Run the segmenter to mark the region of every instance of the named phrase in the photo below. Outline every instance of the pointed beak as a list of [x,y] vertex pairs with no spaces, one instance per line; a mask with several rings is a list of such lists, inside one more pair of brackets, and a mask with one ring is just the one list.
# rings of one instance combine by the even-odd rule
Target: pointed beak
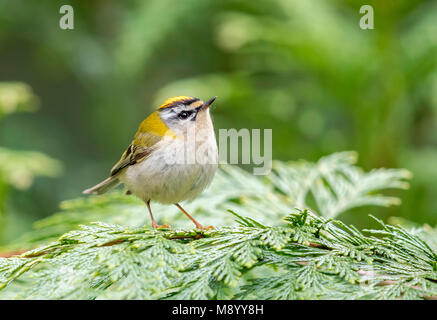
[[216,100],[217,96],[214,97],[207,101],[202,105],[201,110],[205,110]]

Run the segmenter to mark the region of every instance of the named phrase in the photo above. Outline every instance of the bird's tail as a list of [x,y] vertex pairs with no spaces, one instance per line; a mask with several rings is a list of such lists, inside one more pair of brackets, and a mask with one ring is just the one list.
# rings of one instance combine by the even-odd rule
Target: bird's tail
[[111,189],[117,186],[120,182],[118,178],[113,176],[108,178],[100,183],[90,188],[83,191],[82,193],[85,194],[94,194],[99,195],[105,193]]

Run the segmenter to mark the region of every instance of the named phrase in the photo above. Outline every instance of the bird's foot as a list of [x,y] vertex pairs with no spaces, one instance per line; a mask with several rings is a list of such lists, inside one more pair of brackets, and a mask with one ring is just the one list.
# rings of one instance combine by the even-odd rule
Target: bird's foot
[[171,229],[171,226],[170,226],[166,224],[160,225],[156,223],[152,223],[152,227],[156,230],[157,229]]
[[215,229],[214,226],[209,226],[205,227],[199,224],[195,226],[197,227],[196,228],[207,231],[208,230]]

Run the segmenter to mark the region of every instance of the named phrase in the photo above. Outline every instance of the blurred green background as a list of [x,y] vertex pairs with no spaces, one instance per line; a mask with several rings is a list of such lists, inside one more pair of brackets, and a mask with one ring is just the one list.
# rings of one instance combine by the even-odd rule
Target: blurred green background
[[[285,160],[307,159],[313,161],[324,155],[340,150],[357,150],[360,156],[359,164],[367,170],[376,167],[400,167],[409,169],[414,174],[410,190],[396,193],[404,203],[398,207],[363,210],[384,219],[390,216],[400,216],[419,223],[436,224],[437,217],[437,2],[421,0],[354,0],[234,0],[62,1],[0,0],[0,89],[4,94],[0,104],[0,155],[0,242],[13,239],[29,229],[33,221],[55,212],[61,200],[79,197],[82,190],[103,179],[129,143],[141,120],[166,98],[175,95],[192,95],[204,99],[218,95],[213,113],[216,128],[273,128],[273,158]],[[359,8],[365,4],[373,5],[375,12],[375,30],[361,30]],[[74,9],[74,30],[61,30],[59,7],[70,3]],[[11,174],[15,164],[32,158],[26,170]],[[361,216],[354,212],[342,218],[350,222],[360,222]],[[15,113],[16,109],[38,109],[31,113]],[[39,175],[58,177],[54,178],[32,178]],[[30,154],[19,150],[38,150]]]

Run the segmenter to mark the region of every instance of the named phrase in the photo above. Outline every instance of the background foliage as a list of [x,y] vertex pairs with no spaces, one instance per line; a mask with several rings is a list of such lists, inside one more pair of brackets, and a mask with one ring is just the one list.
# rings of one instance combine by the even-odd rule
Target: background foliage
[[[3,0],[0,4],[0,81],[27,83],[38,97],[40,108],[37,113],[14,113],[2,118],[0,124],[0,144],[4,150],[38,150],[60,160],[67,169],[59,179],[38,179],[32,187],[23,192],[8,187],[8,198],[0,196],[1,207],[8,207],[8,227],[2,241],[11,241],[30,228],[33,221],[56,211],[60,200],[76,198],[80,191],[103,178],[129,142],[139,123],[157,104],[170,95],[185,94],[206,98],[218,95],[217,106],[213,111],[216,128],[273,128],[273,158],[283,160],[307,159],[313,161],[338,150],[357,150],[360,155],[359,164],[367,170],[380,167],[407,168],[413,175],[409,192],[398,193],[404,205],[383,209],[372,208],[372,213],[386,221],[389,216],[400,216],[421,224],[427,222],[432,226],[437,222],[436,169],[437,66],[436,59],[437,3],[428,0],[365,1],[375,7],[375,30],[365,31],[358,28],[360,2],[349,0],[318,1],[314,0],[235,0],[213,1],[197,0],[175,1],[167,0],[133,1],[98,0],[92,1],[66,1],[75,8],[75,30],[65,32],[58,27],[60,3],[56,1]],[[347,211],[340,219],[362,226],[370,226],[366,208]],[[56,167],[51,161],[44,170]]]
[[[28,189],[32,184],[36,176],[49,176],[53,177],[59,175],[62,167],[59,162],[39,152],[33,151],[19,151],[6,148],[0,146],[0,242],[4,239],[7,225],[12,225],[12,230],[9,228],[9,232],[17,230],[14,227],[14,215],[10,215],[9,196],[12,187],[20,191]],[[37,100],[30,87],[22,83],[0,83],[0,122],[2,117],[6,116],[15,112],[26,111],[31,111],[35,109],[37,104]]]

